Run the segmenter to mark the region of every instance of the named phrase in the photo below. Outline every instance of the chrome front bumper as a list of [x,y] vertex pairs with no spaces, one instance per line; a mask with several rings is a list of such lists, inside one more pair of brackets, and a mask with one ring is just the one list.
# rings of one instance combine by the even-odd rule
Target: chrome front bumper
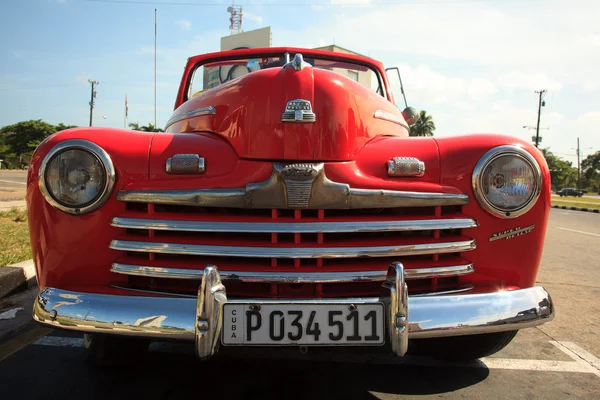
[[[209,265],[204,272],[197,299],[186,298],[105,295],[74,292],[48,287],[41,290],[34,305],[33,315],[36,321],[53,327],[93,333],[102,333],[157,338],[195,341],[198,356],[203,359],[211,357],[218,348],[222,324],[222,311],[225,303],[252,303],[251,299],[228,299],[217,268]],[[481,294],[447,295],[408,297],[402,264],[393,262],[391,278],[385,283],[390,289],[390,297],[367,299],[374,301],[384,302],[387,306],[388,339],[395,354],[402,357],[407,351],[409,338],[428,338],[477,334],[521,329],[538,325],[551,321],[554,317],[554,308],[549,293],[540,286],[525,289]],[[296,303],[318,302],[318,299],[302,300],[293,299]],[[360,299],[348,298],[339,300],[351,303]],[[270,300],[255,300],[262,303]]]

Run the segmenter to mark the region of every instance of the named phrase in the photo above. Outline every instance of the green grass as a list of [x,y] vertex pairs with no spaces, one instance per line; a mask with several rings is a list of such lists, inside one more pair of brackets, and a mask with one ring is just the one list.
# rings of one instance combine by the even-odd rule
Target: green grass
[[552,202],[557,201],[562,201],[578,203],[590,203],[599,204],[600,206],[600,197],[598,196],[593,196],[573,197],[560,197],[557,195],[553,195],[552,198]]
[[576,207],[581,208],[596,209],[600,209],[600,202],[598,202],[591,204],[582,204],[581,202],[568,200],[558,200],[552,199],[552,205],[555,206],[559,206]]
[[10,211],[0,212],[0,267],[20,262],[32,258],[26,211],[14,208]]

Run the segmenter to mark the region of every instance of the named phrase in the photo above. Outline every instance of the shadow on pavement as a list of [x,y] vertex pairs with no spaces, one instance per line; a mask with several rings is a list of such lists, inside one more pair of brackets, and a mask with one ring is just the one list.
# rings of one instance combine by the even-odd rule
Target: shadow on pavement
[[0,364],[0,376],[10,382],[2,392],[9,398],[39,398],[42,387],[44,399],[57,398],[155,399],[210,398],[305,399],[328,398],[375,399],[378,392],[393,395],[440,394],[474,385],[486,379],[490,372],[485,368],[432,367],[428,366],[365,364],[295,359],[253,359],[225,356],[220,356],[204,363],[199,361],[191,354],[178,354],[158,352],[149,352],[143,361],[127,367],[97,368],[87,363],[83,356],[83,349],[39,346],[28,347]]

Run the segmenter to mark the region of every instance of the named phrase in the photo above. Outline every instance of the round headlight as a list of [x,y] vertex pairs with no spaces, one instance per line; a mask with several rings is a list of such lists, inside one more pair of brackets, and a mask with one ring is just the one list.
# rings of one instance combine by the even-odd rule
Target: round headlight
[[503,218],[514,218],[524,214],[535,204],[541,192],[542,181],[540,167],[534,158],[525,150],[516,146],[500,146],[489,151],[480,159],[475,168],[472,179],[473,190],[480,205],[491,213]]
[[115,171],[109,155],[100,147],[86,140],[68,140],[57,145],[47,154],[42,163],[39,174],[39,186],[47,201],[60,210],[73,214],[81,214],[93,211],[104,204],[111,192],[115,179]]

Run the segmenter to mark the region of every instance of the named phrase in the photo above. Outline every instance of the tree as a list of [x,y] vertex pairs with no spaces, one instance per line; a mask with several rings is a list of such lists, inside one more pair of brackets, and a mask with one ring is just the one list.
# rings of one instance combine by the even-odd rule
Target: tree
[[75,128],[78,126],[72,125],[66,125],[62,123],[60,123],[56,125],[56,130],[57,132],[68,129]]
[[556,156],[547,148],[546,148],[541,150],[541,151],[545,158],[549,168],[551,177],[551,185],[553,190],[558,190],[564,187],[575,187],[577,184],[577,168],[573,167],[571,162],[566,161]]
[[20,167],[28,163],[33,152],[38,145],[47,137],[57,132],[65,129],[74,128],[75,126],[60,123],[56,126],[40,120],[30,120],[20,122],[0,128],[0,158],[5,159],[4,163],[7,167],[14,168]]
[[0,134],[3,138],[3,143],[9,146],[12,152],[16,154],[20,157],[23,155],[32,151],[31,143],[39,143],[47,137],[55,133],[57,130],[56,126],[45,122],[41,120],[29,120],[6,126],[0,129]]
[[146,126],[140,126],[139,123],[129,123],[129,127],[133,130],[135,130],[147,132],[165,132],[160,128],[156,127],[151,123],[150,123]]
[[594,153],[589,155],[583,160],[581,164],[582,176],[582,187],[597,192],[600,188],[600,150]]
[[421,110],[420,113],[420,117],[418,121],[410,128],[410,136],[433,136],[433,133],[436,129],[435,124],[431,116],[427,114],[425,110]]

